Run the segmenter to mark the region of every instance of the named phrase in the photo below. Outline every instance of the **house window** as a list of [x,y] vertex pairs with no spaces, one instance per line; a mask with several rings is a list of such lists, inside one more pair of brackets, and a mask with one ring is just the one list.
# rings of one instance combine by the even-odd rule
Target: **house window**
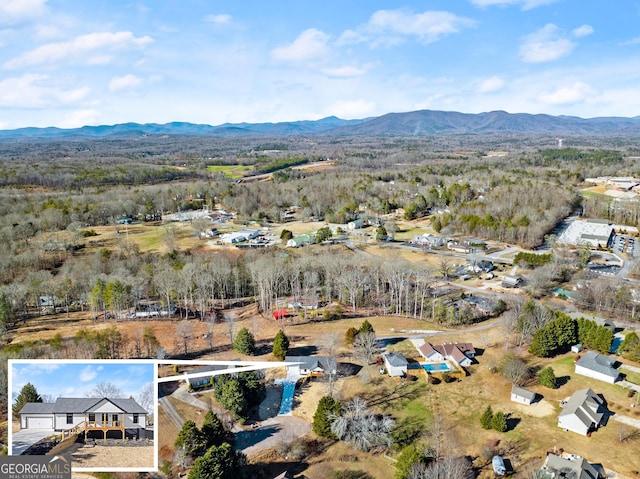
[[93,422],[92,423],[96,421],[95,416],[95,414],[89,414],[88,418],[89,422]]
[[138,424],[139,420],[139,415],[137,414],[133,414],[133,422],[134,424]]
[[73,414],[71,413],[67,413],[66,416],[66,423],[69,424],[73,424]]
[[112,420],[115,422],[118,421],[118,416],[117,414],[113,414],[112,416]]

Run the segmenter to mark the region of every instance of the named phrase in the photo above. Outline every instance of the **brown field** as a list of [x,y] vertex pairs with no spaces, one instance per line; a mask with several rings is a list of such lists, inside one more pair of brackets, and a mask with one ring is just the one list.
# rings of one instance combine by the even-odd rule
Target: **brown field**
[[111,468],[154,468],[154,446],[134,446],[130,447],[122,446],[84,446],[71,454],[72,458],[72,464],[74,468],[99,468],[107,470]]

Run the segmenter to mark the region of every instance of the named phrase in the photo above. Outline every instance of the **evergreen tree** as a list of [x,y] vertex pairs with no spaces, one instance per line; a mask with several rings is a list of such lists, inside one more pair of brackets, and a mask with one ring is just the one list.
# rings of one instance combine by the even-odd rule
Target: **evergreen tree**
[[238,378],[228,374],[219,375],[214,391],[215,399],[226,409],[231,412],[237,417],[243,417],[246,412],[248,404],[243,392],[242,386]]
[[253,355],[255,351],[255,340],[253,334],[246,328],[242,328],[238,333],[235,338],[233,342],[233,349],[236,351],[246,355]]
[[0,334],[4,333],[11,326],[13,322],[13,312],[10,300],[4,292],[0,291]]
[[553,369],[550,365],[540,371],[539,376],[539,383],[544,386],[553,389],[557,388],[557,383],[555,374]]
[[260,377],[256,371],[246,371],[244,372],[237,373],[237,377],[240,383],[244,397],[249,407],[260,403],[266,397],[266,388]]
[[33,402],[43,402],[42,398],[38,393],[35,387],[30,383],[26,383],[22,388],[20,392],[16,398],[15,402],[12,408],[13,414],[16,416],[26,403]]
[[373,327],[367,319],[365,319],[361,325],[358,331],[358,333],[366,333],[370,332],[371,333],[375,333]]
[[338,439],[331,431],[331,424],[332,420],[329,416],[333,414],[340,415],[341,411],[341,405],[339,401],[329,396],[323,396],[320,400],[313,418],[313,432],[320,436],[333,439]]
[[287,241],[293,238],[293,232],[287,229],[283,229],[280,235],[280,239],[286,242]]
[[425,459],[424,455],[419,451],[415,445],[411,444],[411,445],[404,447],[395,465],[396,470],[395,479],[406,479],[408,476],[411,469],[414,464],[423,462]]
[[273,350],[273,354],[277,359],[284,360],[286,354],[289,347],[289,341],[283,330],[279,330],[274,339]]
[[499,432],[507,432],[507,421],[505,416],[503,412],[497,411],[493,416],[491,423],[491,428]]
[[623,341],[620,345],[618,351],[626,358],[637,362],[640,361],[640,338],[636,332],[631,332],[626,335]]
[[493,414],[492,409],[490,405],[489,404],[481,416],[480,419],[481,426],[485,429],[492,429]]
[[388,234],[386,228],[383,226],[379,226],[376,231],[376,240],[379,241],[386,241]]
[[186,455],[195,458],[202,455],[206,449],[205,447],[206,443],[206,439],[203,434],[192,420],[187,420],[183,425],[175,441],[174,445],[176,449],[183,449]]
[[198,457],[188,475],[188,479],[236,479],[241,476],[241,469],[245,462],[245,457],[243,453],[235,451],[229,443],[224,443],[219,446],[213,446],[207,450],[203,457]]
[[201,431],[205,441],[205,448],[208,449],[213,446],[218,446],[225,442],[228,435],[228,431],[225,428],[221,420],[210,409],[206,414],[201,429]]

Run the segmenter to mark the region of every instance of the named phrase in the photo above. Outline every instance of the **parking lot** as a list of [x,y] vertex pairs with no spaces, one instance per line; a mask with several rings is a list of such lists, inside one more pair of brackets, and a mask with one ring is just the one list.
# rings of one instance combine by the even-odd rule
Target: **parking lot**
[[635,256],[636,250],[636,241],[634,237],[628,235],[622,234],[617,234],[613,237],[611,247],[614,253],[625,253],[630,256]]

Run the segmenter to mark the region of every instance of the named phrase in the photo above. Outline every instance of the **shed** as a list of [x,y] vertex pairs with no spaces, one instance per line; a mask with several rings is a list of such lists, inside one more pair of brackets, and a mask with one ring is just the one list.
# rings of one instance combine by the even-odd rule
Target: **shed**
[[572,346],[571,347],[571,352],[576,353],[578,353],[582,351],[582,345],[580,344],[576,344]]
[[512,401],[527,405],[530,405],[535,401],[536,393],[527,389],[514,385],[513,384],[511,392],[511,401]]
[[492,463],[493,469],[496,475],[504,475],[506,472],[506,470],[504,462],[501,456],[497,455],[492,457]]

